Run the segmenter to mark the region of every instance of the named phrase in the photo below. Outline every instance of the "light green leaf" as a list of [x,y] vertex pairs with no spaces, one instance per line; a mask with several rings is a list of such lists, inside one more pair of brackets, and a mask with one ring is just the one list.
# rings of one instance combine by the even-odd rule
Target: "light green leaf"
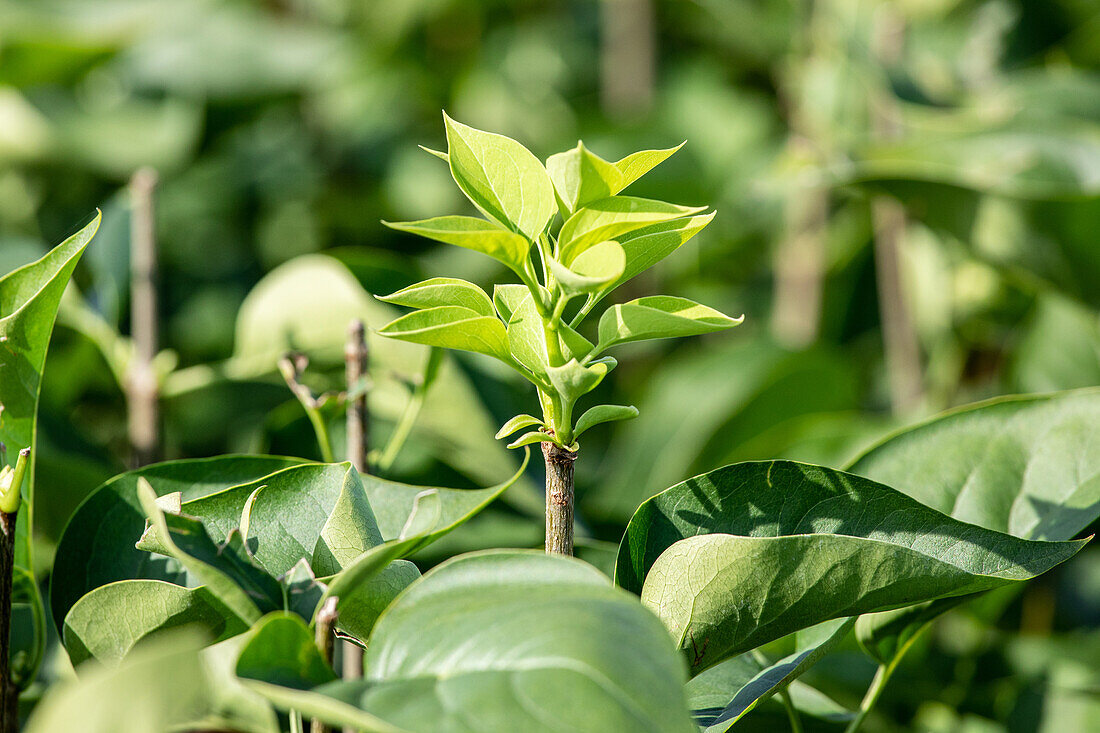
[[655,200],[624,196],[612,196],[591,203],[580,209],[563,224],[559,236],[560,259],[564,264],[571,265],[578,256],[590,247],[600,242],[616,238],[651,225],[678,219],[702,212],[707,207],[686,207]]
[[543,442],[560,443],[559,439],[547,432],[543,431],[533,431],[524,434],[517,439],[508,444],[508,449],[513,449]]
[[77,264],[100,224],[101,216],[97,211],[95,219],[40,259],[0,277],[0,402],[4,409],[0,423],[0,439],[8,448],[6,458],[8,465],[14,466],[20,449],[32,447],[32,459],[29,475],[23,482],[23,507],[17,518],[15,549],[15,565],[33,572],[30,537],[33,525],[36,428],[41,381],[50,339],[62,296]]
[[248,483],[279,470],[300,463],[298,459],[258,456],[231,456],[167,462],[149,466],[116,476],[92,492],[71,517],[60,539],[51,576],[50,595],[51,612],[58,629],[63,629],[65,617],[78,599],[96,588],[117,581],[136,579],[162,580],[182,585],[186,583],[186,575],[177,564],[134,548],[134,543],[145,530],[145,518],[136,490],[139,477],[147,477],[156,491],[164,495],[181,491],[184,500],[194,499],[228,489],[237,484]]
[[579,438],[582,433],[599,424],[607,422],[631,419],[639,414],[637,408],[632,406],[606,405],[599,405],[591,408],[581,415],[576,424],[574,432],[574,436]]
[[502,323],[496,317],[488,317],[467,308],[452,306],[442,306],[413,312],[399,318],[378,330],[380,335],[420,344],[475,352],[494,357],[510,364],[508,335]]
[[725,733],[740,719],[774,694],[784,689],[838,644],[851,630],[855,622],[855,618],[843,618],[826,622],[793,634],[793,651],[771,664],[763,663],[755,654],[748,653],[726,660],[691,679],[686,686],[688,701],[696,721],[705,733]]
[[678,151],[686,142],[686,141],[675,147],[667,149],[638,151],[621,159],[614,164],[622,176],[622,188],[626,187]]
[[610,163],[587,149],[581,141],[575,148],[552,156],[547,160],[546,169],[552,180],[563,210],[563,215],[572,213],[581,207],[599,199],[615,195],[678,150],[683,144],[671,149],[642,151],[629,155],[615,163]]
[[499,440],[510,435],[523,428],[542,424],[542,419],[526,414],[521,414],[512,418],[505,423],[497,433],[495,437]]
[[491,222],[472,217],[452,215],[410,222],[381,222],[394,230],[415,234],[437,241],[462,247],[483,253],[501,262],[517,273],[523,273],[531,243],[522,236]]
[[283,612],[277,612],[266,615],[258,621],[249,633],[237,659],[235,671],[237,676],[289,687],[307,688],[333,681],[337,677],[317,648],[312,631],[299,616]]
[[[52,686],[40,704],[35,708],[26,728],[28,733],[55,733],[59,731],[80,731],[84,733],[168,733],[173,730],[194,729],[196,719],[209,710],[211,704],[210,683],[199,649],[203,640],[199,634],[178,631],[165,638],[154,640],[134,652],[119,667],[94,667],[82,671],[81,677]],[[251,728],[274,733],[278,728]]]
[[612,346],[642,340],[692,336],[719,331],[738,325],[743,321],[743,317],[731,318],[713,309],[684,298],[669,296],[649,296],[613,306],[605,311],[599,322],[599,341],[596,348],[596,354]]
[[689,733],[695,730],[686,709],[683,693],[684,670],[659,622],[591,566],[575,559],[522,551],[492,551],[461,556],[437,566],[406,591],[380,619],[367,646],[367,679],[332,692],[360,709],[407,730],[467,729],[487,733],[526,731],[532,733],[634,731]]
[[622,275],[594,296],[595,301],[600,300],[617,287],[656,264],[692,238],[710,223],[716,212],[705,215],[695,216],[652,225],[619,236],[615,239],[623,248],[627,264]]
[[423,145],[417,145],[420,149],[446,162],[449,162],[449,158],[447,153],[429,148]]
[[775,461],[731,465],[679,484],[645,502],[631,520],[620,548],[615,581],[641,597],[666,622],[696,673],[725,659],[823,621],[976,592],[1029,579],[1068,559],[1081,549],[1083,542],[1031,542],[957,521],[888,487],[854,475],[805,464]]
[[444,113],[450,168],[455,181],[475,206],[490,218],[533,241],[542,234],[557,208],[552,184],[542,163],[521,144],[504,136],[478,130],[456,122]]
[[529,293],[514,310],[508,324],[507,334],[512,357],[538,377],[547,378],[550,360],[547,350],[547,338],[556,338],[564,358],[583,359],[593,348],[590,342],[566,324],[561,323],[555,333],[547,334],[545,323],[536,308],[533,300]]
[[420,309],[424,309],[441,306],[459,306],[475,311],[484,316],[495,317],[495,312],[492,301],[482,289],[472,283],[456,278],[437,277],[415,284],[387,296],[376,296],[380,300],[393,304]]
[[500,318],[506,323],[510,321],[514,313],[518,309],[525,299],[530,296],[530,290],[523,284],[498,284],[494,286],[493,302]]
[[91,657],[108,664],[117,664],[140,642],[154,634],[186,626],[200,627],[210,641],[219,641],[244,632],[249,628],[232,613],[226,613],[224,606],[203,587],[189,588],[157,580],[127,580],[100,586],[81,598],[66,616],[63,631],[63,642],[73,664],[78,665]]
[[552,274],[566,296],[597,292],[621,276],[625,268],[625,252],[617,242],[605,241],[594,245],[583,252],[568,267],[551,258],[547,260]]

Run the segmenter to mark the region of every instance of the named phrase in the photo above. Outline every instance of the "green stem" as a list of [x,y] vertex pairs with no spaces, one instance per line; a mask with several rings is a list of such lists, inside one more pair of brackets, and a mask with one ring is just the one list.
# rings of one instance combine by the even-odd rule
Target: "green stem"
[[419,381],[414,389],[409,401],[382,453],[376,463],[376,468],[379,473],[384,475],[391,468],[414,426],[425,401],[427,393],[437,373],[443,357],[443,350],[438,348],[432,348]]
[[327,463],[331,463],[335,462],[335,457],[328,429],[322,416],[319,411],[309,406],[305,406],[305,410],[314,430],[319,447],[323,462]]
[[856,718],[851,721],[844,733],[854,733],[859,730],[862,724],[879,699],[888,681],[901,658],[900,653],[888,664],[880,664],[870,685],[865,694]]
[[786,688],[777,693],[786,710],[791,727],[792,733],[803,733],[803,728],[800,717],[797,710],[793,704]]
[[573,318],[570,323],[570,327],[576,329],[596,304],[596,301],[594,297],[590,295],[585,303],[575,316]]

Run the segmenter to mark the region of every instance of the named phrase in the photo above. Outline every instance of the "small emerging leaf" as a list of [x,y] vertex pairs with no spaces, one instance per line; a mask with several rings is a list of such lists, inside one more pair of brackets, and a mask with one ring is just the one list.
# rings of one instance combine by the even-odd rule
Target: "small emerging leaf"
[[398,305],[420,309],[425,309],[443,306],[457,306],[467,308],[487,317],[495,317],[495,310],[492,302],[486,293],[475,284],[456,278],[436,277],[410,286],[386,296],[376,296],[379,300]]
[[617,364],[616,360],[609,357],[604,359],[596,360],[585,367],[575,360],[571,360],[561,367],[548,367],[547,374],[551,383],[567,403],[573,403],[582,396],[593,390]]
[[510,435],[523,428],[542,424],[542,420],[533,416],[526,414],[522,414],[514,417],[507,421],[495,435],[498,440]]
[[549,442],[559,444],[561,443],[555,436],[545,432],[539,431],[532,431],[525,434],[511,443],[507,444],[507,448],[513,449],[529,445],[534,443]]
[[573,436],[578,437],[590,428],[602,423],[631,419],[639,414],[637,408],[632,406],[606,405],[598,405],[587,410],[577,421]]
[[546,169],[552,181],[565,217],[590,202],[613,195],[623,188],[622,175],[614,164],[604,160],[587,149],[582,142],[578,142],[577,146],[570,150],[550,156],[547,160]]
[[735,326],[743,322],[743,317],[731,318],[713,309],[684,298],[669,296],[649,296],[613,306],[603,313],[599,325],[599,342],[596,350],[597,354],[614,345],[643,340],[691,336],[714,332]]
[[380,335],[426,345],[482,353],[510,363],[508,335],[500,321],[494,317],[488,317],[467,308],[452,306],[442,306],[410,313],[392,322],[378,331]]
[[568,267],[553,259],[547,259],[552,274],[564,293],[568,297],[580,294],[597,292],[621,276],[625,268],[625,252],[617,242],[605,241],[591,247],[580,254]]

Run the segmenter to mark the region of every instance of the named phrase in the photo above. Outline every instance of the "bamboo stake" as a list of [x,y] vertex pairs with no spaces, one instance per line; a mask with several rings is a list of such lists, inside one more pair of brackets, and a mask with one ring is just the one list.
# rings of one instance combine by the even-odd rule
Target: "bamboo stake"
[[153,363],[158,350],[157,287],[157,256],[153,199],[158,177],[153,169],[143,168],[134,173],[130,185],[132,208],[131,233],[131,334],[133,345],[133,353],[125,384],[128,412],[128,431],[131,448],[131,466],[136,468],[156,461],[159,448],[159,417],[157,380]]
[[[365,324],[360,320],[354,320],[349,327],[345,351],[345,382],[349,394],[346,411],[346,429],[347,459],[361,472],[366,473],[368,469],[369,409],[364,381],[368,376],[369,360]],[[360,679],[364,673],[363,651],[358,645],[346,640],[341,644],[343,679]],[[354,728],[344,728],[345,733],[354,733]]]

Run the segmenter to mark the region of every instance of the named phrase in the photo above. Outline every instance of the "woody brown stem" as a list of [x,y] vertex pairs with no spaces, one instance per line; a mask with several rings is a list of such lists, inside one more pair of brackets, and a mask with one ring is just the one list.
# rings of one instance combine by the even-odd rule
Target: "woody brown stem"
[[10,662],[10,637],[16,525],[18,512],[8,513],[0,511],[0,733],[15,733],[19,728],[18,706],[19,690],[12,680]]
[[546,470],[546,527],[545,550],[549,553],[572,555],[574,547],[574,464],[577,454],[552,443],[544,442],[542,446]]
[[[317,615],[315,629],[315,643],[325,661],[331,666],[333,660],[334,644],[334,628],[337,618],[337,609],[338,599],[334,596],[328,598]],[[311,733],[328,733],[329,729],[321,720],[314,718],[311,722]]]
[[[355,320],[350,324],[345,351],[345,380],[349,396],[346,408],[346,431],[347,459],[361,472],[368,472],[368,456],[369,418],[367,395],[362,383],[368,372],[368,354],[365,325],[361,320]],[[344,679],[355,679],[363,677],[363,649],[349,641],[344,641],[341,646],[342,660],[342,675]],[[355,733],[353,728],[345,728],[345,733]]]
[[128,430],[131,447],[131,465],[136,468],[153,462],[157,459],[159,437],[158,385],[153,363],[158,347],[157,298],[156,284],[157,266],[153,196],[157,181],[156,173],[150,169],[144,168],[134,174],[130,186],[132,205],[131,234],[131,334],[134,351],[125,386],[128,412]]

